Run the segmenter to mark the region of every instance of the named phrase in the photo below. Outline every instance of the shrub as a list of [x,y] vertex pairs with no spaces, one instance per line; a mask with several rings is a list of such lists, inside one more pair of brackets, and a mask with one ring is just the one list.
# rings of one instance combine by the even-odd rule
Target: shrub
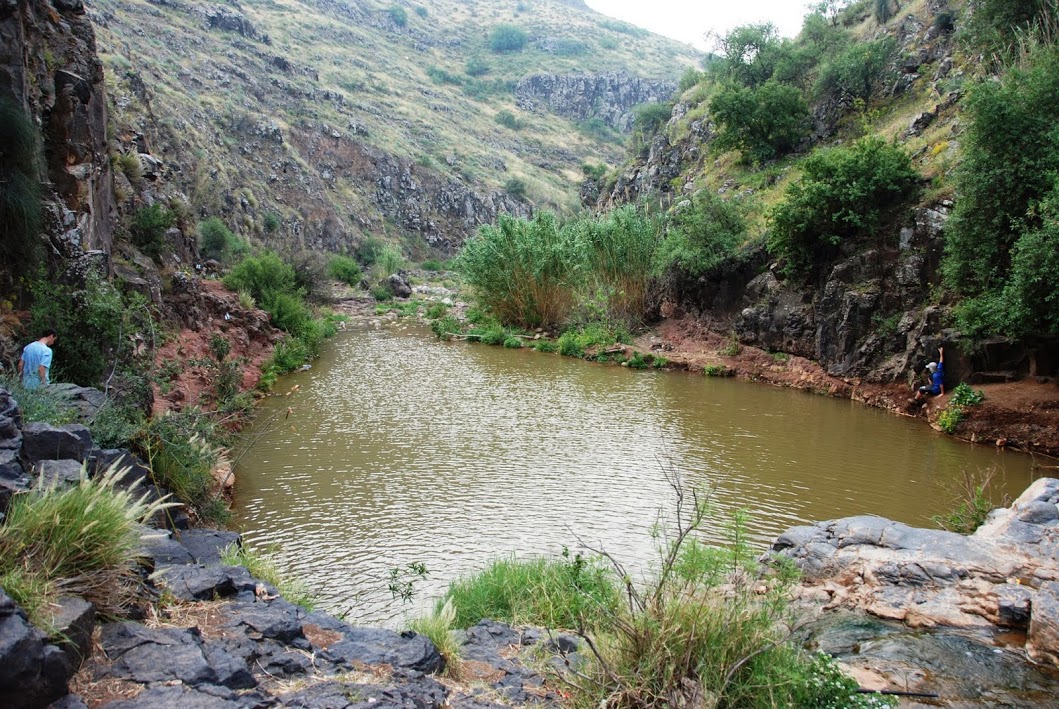
[[130,446],[145,424],[144,415],[138,410],[128,406],[123,406],[108,400],[96,413],[88,424],[94,446],[104,449],[125,448]]
[[640,150],[650,144],[651,139],[666,123],[672,116],[673,105],[667,102],[661,103],[654,102],[642,104],[634,107],[633,133],[634,149]]
[[4,146],[0,153],[0,256],[11,273],[33,272],[41,256],[42,246],[40,231],[43,223],[43,211],[38,170],[41,163],[40,134],[33,122],[22,108],[5,96],[0,99],[0,135],[4,135]]
[[551,340],[543,339],[533,341],[532,348],[538,352],[551,353],[559,352],[559,347],[557,343]]
[[873,15],[877,23],[881,25],[887,23],[893,16],[893,0],[873,0]]
[[308,250],[299,250],[288,255],[286,260],[294,270],[295,277],[294,281],[295,291],[311,302],[318,303],[324,303],[329,301],[332,295],[330,282],[328,276],[328,259],[321,253]]
[[527,186],[524,180],[512,177],[507,180],[504,184],[504,190],[512,197],[520,200],[525,198],[527,191]]
[[503,342],[503,347],[509,349],[519,349],[523,347],[522,341],[519,337],[513,336],[508,336]]
[[436,259],[426,259],[420,264],[420,268],[425,271],[433,273],[441,272],[445,270],[445,264]]
[[164,501],[150,502],[147,494],[141,496],[116,487],[126,470],[113,467],[90,480],[83,471],[79,484],[72,487],[40,484],[29,493],[13,496],[4,524],[0,526],[0,586],[28,613],[35,624],[44,628],[46,603],[62,594],[75,593],[94,603],[103,612],[116,613],[133,598],[130,592],[137,580],[134,563],[140,549],[141,523],[170,505]]
[[245,243],[238,239],[221,219],[217,217],[209,217],[198,224],[200,253],[205,257],[223,261],[229,261],[233,256],[245,251],[246,247]]
[[414,8],[414,12],[420,17],[424,18],[428,16],[428,9],[424,6],[420,5],[416,5]]
[[462,329],[460,323],[454,316],[449,315],[445,315],[431,322],[431,329],[433,333],[437,338],[445,340],[450,340],[453,334],[459,334]]
[[365,267],[369,267],[374,264],[378,256],[387,245],[378,238],[369,236],[364,238],[356,247],[355,256],[358,261]]
[[378,253],[374,265],[377,274],[381,279],[397,273],[405,268],[406,262],[403,255],[395,248],[391,246],[384,246]]
[[468,284],[474,287],[480,302],[504,323],[517,325],[524,328],[545,327],[563,321],[571,311],[580,280],[583,257],[578,242],[570,230],[560,230],[554,215],[540,211],[530,220],[501,215],[496,225],[483,225],[477,235],[465,243],[457,262]]
[[48,387],[38,387],[34,389],[27,389],[23,386],[21,378],[13,374],[10,378],[6,377],[0,378],[0,386],[10,392],[18,403],[24,423],[39,422],[57,426],[72,423],[77,420],[77,411],[70,407],[69,403],[52,389]]
[[705,377],[724,377],[731,376],[732,372],[724,365],[715,364],[705,365],[703,372]]
[[191,513],[207,524],[218,524],[227,521],[228,511],[216,495],[212,471],[220,458],[219,450],[211,441],[214,431],[213,421],[195,408],[188,408],[178,413],[170,413],[150,421],[136,443],[151,469],[154,483],[171,491],[174,497],[186,506]]
[[359,284],[363,276],[358,263],[355,259],[344,256],[336,255],[329,258],[328,263],[328,274],[333,278],[354,287]]
[[489,36],[489,45],[491,50],[496,53],[505,53],[521,51],[528,41],[528,35],[521,29],[515,26],[506,24],[494,27]]
[[496,115],[495,119],[497,123],[512,130],[519,130],[523,127],[522,124],[511,111],[505,109],[498,112]]
[[959,425],[964,420],[965,414],[965,408],[950,402],[948,406],[939,413],[937,420],[938,426],[944,432],[951,435],[955,433]]
[[248,292],[263,309],[269,310],[272,301],[278,294],[297,294],[297,276],[293,267],[284,261],[275,252],[265,251],[258,256],[246,258],[234,267],[224,279],[225,285],[231,290]]
[[679,84],[679,91],[682,93],[704,81],[706,77],[705,73],[689,66],[682,75]]
[[783,43],[774,25],[767,23],[738,26],[719,39],[721,59],[710,67],[720,78],[729,80],[740,86],[752,89],[762,85],[772,78],[777,60],[777,50]]
[[150,313],[142,296],[132,293],[122,296],[112,284],[94,273],[88,273],[82,288],[76,288],[62,284],[62,277],[53,280],[42,276],[29,283],[34,305],[30,309],[30,331],[35,332],[52,327],[57,333],[54,362],[51,374],[52,381],[68,381],[84,386],[96,386],[101,383],[106,372],[126,362],[132,355],[131,339],[125,336],[147,327],[150,320]]
[[832,258],[844,241],[863,236],[872,237],[879,231],[888,213],[903,204],[916,191],[918,176],[906,151],[875,136],[869,136],[858,141],[848,148],[836,148],[814,152],[805,162],[802,179],[788,187],[784,201],[772,212],[768,246],[770,253],[785,260],[785,272],[804,278]]
[[980,390],[975,390],[965,383],[961,383],[952,390],[950,397],[950,403],[960,406],[973,406],[981,403],[985,398],[984,392]]
[[387,284],[372,287],[369,292],[375,300],[381,302],[394,300],[395,295],[393,289]]
[[1049,0],[978,0],[970,17],[966,35],[971,44],[981,50],[994,51],[1006,49],[1013,43],[1019,32],[1024,31],[1043,19],[1044,14],[1049,11]]
[[677,485],[677,527],[660,542],[656,576],[642,585],[634,584],[624,566],[611,557],[613,568],[624,585],[621,606],[584,623],[583,635],[591,639],[592,657],[571,679],[575,706],[655,707],[700,705],[705,697],[710,706],[739,707],[775,706],[804,707],[840,706],[845,708],[879,706],[878,698],[857,696],[857,683],[841,675],[827,659],[807,657],[786,643],[783,627],[790,623],[786,597],[796,576],[791,565],[777,560],[769,571],[759,567],[756,551],[746,542],[745,523],[738,514],[729,529],[727,545],[714,549],[699,543],[693,533],[702,526],[709,509],[706,497],[681,491]]
[[952,509],[945,513],[932,516],[932,521],[945,530],[966,535],[973,534],[987,519],[994,507],[990,495],[991,483],[997,473],[998,468],[994,467],[987,471],[974,473],[964,470],[960,479],[951,486],[949,490],[953,498]]
[[406,10],[399,5],[394,4],[389,6],[387,9],[387,13],[394,24],[398,27],[405,27],[408,22],[408,18]]
[[809,109],[799,90],[792,86],[771,80],[756,89],[730,84],[721,89],[710,102],[710,113],[720,126],[716,142],[719,149],[740,149],[746,161],[764,161],[786,154],[795,149],[809,133]]
[[490,71],[490,67],[486,61],[480,57],[475,56],[467,60],[465,67],[465,72],[468,76],[475,77],[479,77],[484,75]]
[[281,227],[282,221],[278,214],[271,212],[269,212],[264,215],[263,222],[263,227],[266,234],[273,234]]
[[653,267],[655,273],[662,273],[675,267],[694,277],[705,274],[732,254],[745,241],[747,228],[744,208],[734,202],[725,200],[711,191],[704,190],[695,194],[686,204],[682,202],[667,214],[665,238],[658,249]]
[[174,213],[157,202],[151,205],[140,209],[133,214],[130,230],[134,244],[146,255],[156,259],[160,257],[167,245],[164,236],[166,231],[175,224],[175,218]]
[[439,84],[462,85],[463,81],[460,77],[453,74],[435,65],[429,65],[426,70],[427,75],[434,83]]
[[889,65],[896,50],[896,41],[888,37],[880,40],[855,42],[829,61],[821,68],[816,90],[818,96],[828,96],[836,98],[851,106],[858,99],[867,102],[884,76],[886,69]]
[[491,561],[481,572],[451,583],[445,597],[438,602],[438,610],[450,601],[455,611],[453,625],[458,628],[466,628],[484,618],[498,619],[514,624],[526,624],[552,628],[577,629],[584,617],[590,620],[617,609],[620,598],[615,580],[601,562],[565,552],[561,559],[540,558],[520,560],[513,557]]

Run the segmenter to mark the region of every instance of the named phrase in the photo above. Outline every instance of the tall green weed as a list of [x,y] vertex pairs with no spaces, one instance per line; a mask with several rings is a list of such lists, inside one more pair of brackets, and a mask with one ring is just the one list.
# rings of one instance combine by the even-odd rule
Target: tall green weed
[[501,214],[496,225],[482,226],[477,235],[466,242],[456,262],[467,282],[474,288],[479,301],[502,321],[525,328],[546,327],[565,321],[570,313],[583,277],[583,252],[579,241],[571,230],[560,228],[553,214],[539,211],[530,221]]

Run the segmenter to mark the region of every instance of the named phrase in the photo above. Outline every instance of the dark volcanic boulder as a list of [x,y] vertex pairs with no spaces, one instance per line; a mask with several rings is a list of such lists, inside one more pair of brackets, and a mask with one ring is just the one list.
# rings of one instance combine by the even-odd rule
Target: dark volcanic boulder
[[44,423],[28,423],[23,427],[22,458],[29,466],[41,460],[71,460],[84,461],[92,448],[91,434],[86,426],[75,424],[56,426]]

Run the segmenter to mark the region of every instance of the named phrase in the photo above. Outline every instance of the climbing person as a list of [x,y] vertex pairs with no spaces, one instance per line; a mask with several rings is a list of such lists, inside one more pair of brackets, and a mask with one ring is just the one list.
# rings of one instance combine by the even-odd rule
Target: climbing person
[[56,332],[51,329],[45,329],[39,339],[29,344],[24,348],[17,366],[18,371],[21,376],[23,386],[27,389],[33,389],[50,384],[50,370],[53,354],[51,348],[56,339]]
[[920,386],[913,401],[920,402],[931,396],[944,395],[944,354],[943,347],[938,347],[939,359],[937,363],[933,362],[928,363],[926,369],[930,374],[930,385]]

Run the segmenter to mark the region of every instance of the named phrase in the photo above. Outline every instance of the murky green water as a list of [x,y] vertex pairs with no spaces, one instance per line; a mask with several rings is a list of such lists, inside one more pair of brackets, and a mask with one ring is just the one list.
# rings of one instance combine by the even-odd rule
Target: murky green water
[[[279,545],[278,561],[320,593],[320,606],[358,621],[395,623],[413,608],[423,608],[456,576],[477,570],[497,555],[557,554],[583,540],[645,569],[654,557],[650,529],[660,514],[673,510],[674,495],[666,471],[679,471],[690,484],[713,487],[718,522],[706,535],[721,540],[729,512],[749,510],[749,532],[762,546],[790,525],[865,513],[928,526],[930,516],[946,509],[950,496],[945,489],[967,471],[1001,466],[1007,493],[1017,496],[1032,479],[1030,456],[956,442],[915,421],[850,402],[758,384],[679,373],[639,372],[533,352],[435,341],[423,328],[401,326],[340,333],[310,370],[285,378],[278,388],[300,387],[296,394],[266,399],[245,440],[253,442],[238,461],[235,524],[252,548]],[[415,585],[415,604],[401,605],[387,589],[389,569],[423,562],[431,573]]]

